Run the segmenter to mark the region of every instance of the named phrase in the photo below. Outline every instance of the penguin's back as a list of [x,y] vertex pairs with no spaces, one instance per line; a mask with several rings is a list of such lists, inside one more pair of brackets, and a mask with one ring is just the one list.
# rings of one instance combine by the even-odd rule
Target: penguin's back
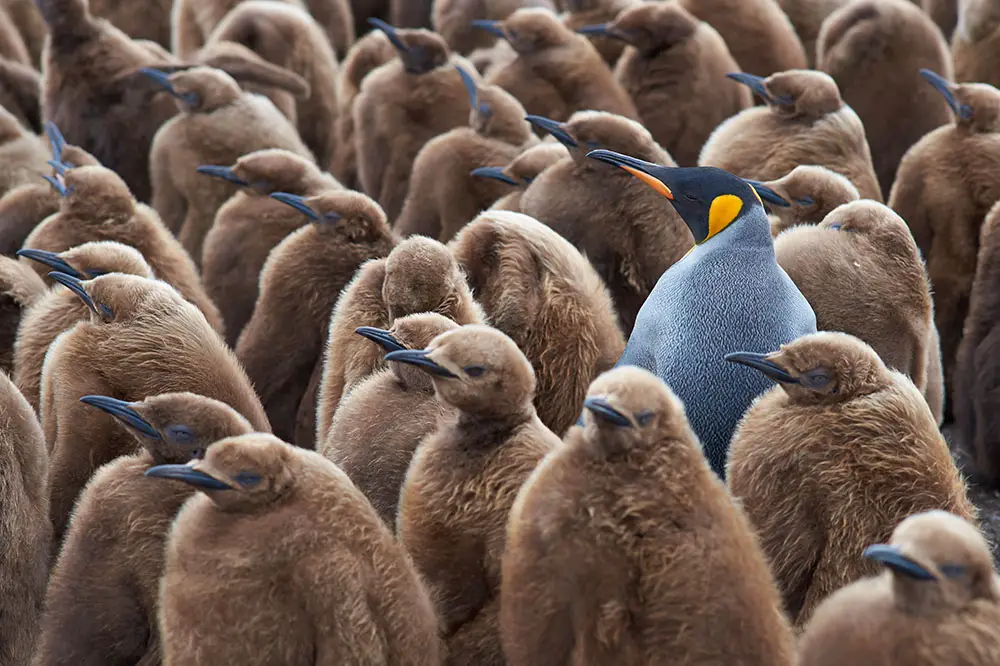
[[687,415],[714,470],[722,477],[729,444],[734,428],[755,398],[773,385],[765,376],[725,361],[726,354],[742,351],[764,353],[776,351],[780,346],[816,330],[815,314],[795,285],[775,261],[772,252],[764,248],[745,248],[712,253],[699,245],[689,256],[666,271],[638,314],[634,331],[618,365],[636,365],[651,371],[665,381],[684,403]]

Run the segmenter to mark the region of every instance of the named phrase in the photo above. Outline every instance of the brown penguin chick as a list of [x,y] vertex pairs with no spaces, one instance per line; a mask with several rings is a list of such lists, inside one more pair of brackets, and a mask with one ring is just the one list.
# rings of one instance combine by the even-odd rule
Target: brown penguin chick
[[239,158],[232,167],[209,165],[198,167],[199,173],[236,183],[241,189],[220,208],[203,246],[203,279],[207,293],[219,306],[225,325],[227,343],[234,346],[242,329],[250,319],[258,294],[259,275],[271,250],[289,234],[307,224],[308,220],[300,213],[269,197],[274,192],[285,192],[301,196],[313,196],[342,187],[333,177],[322,171],[311,161],[294,153],[279,149],[268,149],[254,152]]
[[457,66],[466,84],[472,109],[468,127],[453,129],[428,141],[421,149],[413,164],[409,190],[401,213],[394,225],[394,230],[402,236],[419,234],[447,242],[466,224],[507,192],[508,187],[496,180],[477,177],[470,172],[485,164],[507,164],[525,148],[539,142],[530,123],[525,120],[525,110],[514,97],[500,87],[488,85],[477,85],[474,75]]
[[[40,391],[43,363],[49,348],[59,335],[81,321],[90,320],[90,310],[72,291],[58,287],[48,289],[26,310],[18,327],[14,350],[12,379],[36,413],[41,413]],[[139,250],[110,240],[80,244],[59,254],[29,249],[21,250],[19,254],[52,270],[62,272],[83,280],[107,273],[123,273],[150,278],[155,277]],[[27,264],[19,262],[19,266],[37,276]]]
[[105,19],[134,40],[148,40],[156,43],[165,48],[171,48],[171,12],[174,0],[88,0],[89,10],[96,17]]
[[266,97],[242,91],[234,79],[220,70],[197,66],[168,76],[157,70],[147,70],[149,76],[159,81],[177,101],[181,112],[161,127],[154,139],[150,156],[153,191],[153,205],[169,229],[174,230],[182,244],[197,264],[201,264],[203,243],[219,209],[236,191],[237,185],[222,179],[206,178],[196,171],[200,165],[233,164],[241,155],[267,148],[281,148],[307,158],[313,157],[300,139],[295,129]]
[[30,65],[38,71],[42,65],[42,54],[47,31],[46,24],[35,0],[3,0],[0,5],[13,23],[29,54]]
[[28,67],[32,66],[31,56],[23,38],[20,33],[16,24],[5,7],[0,4],[0,59],[17,63]]
[[977,82],[986,83],[996,86],[1000,85],[1000,74],[996,70],[996,64],[1000,56],[1000,7],[993,3],[979,0],[963,0],[959,5],[958,24],[951,41],[951,51],[953,60],[955,80],[959,82]]
[[624,349],[625,340],[618,325],[610,294],[597,273],[584,256],[550,228],[527,216],[512,212],[488,211],[461,231],[450,245],[490,323],[513,339],[531,362],[538,380],[536,404],[540,418],[553,432],[562,433],[578,419],[589,383],[601,373],[614,366]]
[[144,477],[145,472],[156,465],[183,464],[203,454],[210,444],[228,437],[251,433],[254,429],[246,419],[224,403],[192,393],[166,393],[130,403],[103,396],[87,396],[82,399],[91,408],[103,410],[119,421],[138,443],[136,453],[118,458],[101,468],[82,491],[48,587],[40,641],[31,666],[53,666],[57,664],[95,665],[113,663],[161,664],[161,650],[157,618],[160,579],[164,570],[164,552],[169,529],[182,504],[195,492],[191,487]]
[[536,663],[587,664],[655,663],[665,655],[675,664],[791,665],[795,646],[773,579],[750,525],[708,464],[679,400],[659,378],[638,367],[622,367],[601,375],[589,388],[583,427],[572,428],[557,451],[551,452],[521,489],[511,513],[502,570],[501,631],[508,665],[513,666]]
[[10,373],[13,369],[14,349],[17,339],[17,332],[25,311],[43,296],[47,288],[39,276],[28,266],[10,257],[2,256],[0,260],[0,372]]
[[745,415],[732,440],[726,472],[730,490],[739,499],[758,535],[794,624],[801,628],[822,600],[841,587],[873,571],[873,567],[857,557],[868,544],[886,540],[898,522],[912,513],[933,509],[946,509],[972,521],[976,510],[966,497],[965,486],[925,400],[909,379],[886,366],[868,344],[844,333],[823,332],[802,337],[770,355],[744,353],[730,354],[726,359],[749,366],[747,372],[760,371],[779,384],[759,398]]
[[11,665],[28,664],[36,644],[49,572],[52,529],[48,519],[48,457],[42,432],[34,412],[5,374],[0,372],[0,458],[4,461],[0,473],[0,530],[4,536],[3,556],[0,560],[0,611],[5,619],[0,625],[0,662]]
[[328,339],[326,343],[322,380],[318,393],[316,428],[317,442],[323,442],[340,401],[362,380],[385,367],[382,350],[356,334],[358,327],[390,328],[398,318],[418,313],[435,312],[461,325],[485,323],[485,314],[475,300],[463,272],[448,248],[435,240],[420,236],[412,236],[401,241],[386,258],[368,261],[358,271],[338,299],[330,318]]
[[339,68],[337,75],[337,95],[339,106],[335,129],[336,139],[336,146],[330,168],[331,173],[348,188],[356,190],[361,189],[357,168],[357,149],[353,114],[352,110],[363,80],[370,72],[393,59],[397,53],[383,31],[372,30],[354,44]]
[[46,357],[42,372],[41,419],[51,454],[51,518],[59,541],[79,493],[97,467],[135,449],[134,441],[115,428],[111,418],[78,402],[81,396],[99,394],[133,401],[164,392],[189,391],[227,403],[249,420],[256,431],[270,432],[267,417],[242,366],[196,307],[186,301],[168,283],[132,275],[108,274],[83,282],[66,274],[54,274],[82,299],[91,311],[90,320],[80,322],[57,338]]
[[321,29],[307,12],[296,6],[282,2],[251,0],[238,4],[213,31],[208,40],[209,46],[225,41],[238,43],[257,53],[263,59],[298,75],[306,82],[309,91],[305,98],[296,100],[296,124],[302,140],[315,156],[318,163],[325,168],[330,163],[336,147],[335,126],[338,113],[338,103],[336,91],[337,61],[329,42]]
[[454,65],[463,64],[469,72],[472,68],[459,57],[451,55],[442,37],[426,30],[398,30],[380,21],[377,27],[384,31],[398,52],[398,56],[365,76],[352,108],[359,179],[364,191],[381,205],[390,219],[395,220],[403,209],[413,165],[420,150],[430,139],[451,129],[468,125],[470,107],[463,81]]
[[43,174],[48,174],[51,170],[47,162],[51,156],[44,141],[21,124],[15,116],[0,106],[0,197],[21,184],[37,183]]
[[963,0],[921,0],[920,5],[940,29],[946,41],[951,42],[954,38],[955,33],[959,17],[959,9]]
[[[318,447],[319,452],[340,467],[366,496],[376,511],[391,530],[395,531],[400,492],[416,448],[424,437],[437,429],[439,419],[446,414],[446,408],[436,399],[433,383],[426,373],[411,365],[395,362],[361,381],[343,401],[324,440]],[[456,323],[440,314],[428,312],[398,318],[390,330],[361,326],[356,333],[378,346],[381,352],[424,349],[438,335],[458,327]]]
[[422,350],[405,350],[389,353],[385,359],[412,364],[430,373],[439,402],[453,414],[440,420],[437,428],[420,443],[407,473],[399,504],[398,535],[427,584],[438,611],[442,633],[448,645],[448,664],[505,664],[499,636],[501,565],[508,517],[518,491],[544,456],[561,445],[559,438],[541,422],[532,403],[536,387],[533,369],[514,341],[496,329],[474,324],[443,333]]
[[908,517],[895,530],[890,544],[869,546],[863,555],[885,568],[880,576],[859,581],[835,593],[818,609],[799,642],[801,666],[847,666],[852,664],[934,666],[945,664],[984,666],[1000,662],[1000,641],[995,628],[1000,622],[1000,582],[994,569],[987,542],[975,527],[961,518],[942,511],[931,511]]
[[[932,363],[932,357],[940,357],[940,348],[934,330],[932,297],[922,258],[904,220],[884,205],[866,200],[842,205],[832,212],[817,226],[801,226],[784,233],[775,240],[775,253],[778,263],[792,279],[809,302],[816,314],[818,330],[839,331],[853,335],[870,345],[887,366],[908,376],[923,395],[942,395],[941,363]],[[936,421],[940,421],[943,405],[929,403]]]
[[776,237],[785,230],[798,225],[811,224],[818,224],[832,211],[843,204],[858,200],[860,196],[856,187],[845,177],[824,167],[813,165],[800,165],[781,178],[763,184],[785,201],[788,206],[770,205],[770,219],[772,236]]
[[[157,277],[175,287],[183,297],[198,307],[215,330],[222,332],[223,324],[217,308],[205,292],[193,261],[178,241],[163,224],[154,210],[135,201],[123,180],[112,171],[98,165],[64,169],[63,182],[53,181],[59,188],[62,202],[59,213],[46,219],[26,238],[24,247],[58,253],[90,241],[116,241],[133,247],[140,251]],[[46,275],[50,269],[40,264],[32,266],[41,275]]]
[[725,78],[726,74],[739,69],[720,35],[709,24],[697,19],[676,2],[641,2],[624,11],[612,23],[584,28],[587,32],[608,35],[629,45],[615,69],[615,77],[635,102],[644,126],[681,166],[696,166],[700,150],[720,122],[752,105],[752,94],[746,87]]
[[791,23],[776,0],[680,0],[683,7],[698,18],[711,24],[724,39],[730,51],[743,71],[759,76],[769,76],[774,73],[794,69],[803,69],[808,65],[804,48]]
[[473,20],[503,20],[515,11],[524,7],[540,7],[555,11],[555,6],[551,0],[486,0],[482,2],[471,2],[467,0],[435,0],[433,4],[432,26],[435,31],[445,39],[452,51],[457,53],[468,54],[477,49],[490,47],[496,41],[496,37],[476,28],[473,24]]
[[[577,31],[585,27],[610,23],[614,21],[625,10],[640,4],[640,0],[567,0],[562,3],[565,12],[562,16],[562,20],[570,29]],[[608,66],[614,69],[626,46],[623,41],[612,36],[588,33],[588,37]]]
[[832,13],[852,0],[778,0],[779,5],[793,26],[803,45],[809,68],[814,68],[816,64],[816,43],[824,20]]
[[969,309],[958,351],[954,383],[954,447],[966,457],[963,471],[973,476],[975,480],[994,486],[1000,485],[1000,455],[997,450],[1000,439],[999,431],[993,426],[996,389],[995,369],[997,365],[996,342],[1000,320],[1000,301],[994,285],[1000,276],[1000,202],[990,210],[982,228],[975,276],[969,299]]
[[890,191],[902,158],[909,148],[928,132],[950,121],[948,104],[919,78],[921,68],[929,68],[947,78],[952,76],[951,59],[947,44],[938,28],[924,12],[908,0],[854,0],[825,19],[817,46],[817,66],[837,81],[843,99],[860,117],[867,133],[876,174],[883,192]]
[[477,25],[508,42],[517,55],[513,60],[493,68],[486,78],[488,83],[502,87],[515,96],[529,113],[563,121],[579,110],[600,110],[638,120],[638,112],[629,95],[615,79],[610,69],[587,38],[575,33],[552,12],[541,8],[527,8],[519,10],[502,21],[479,21]]
[[166,64],[149,50],[106,21],[95,17],[89,12],[86,0],[41,0],[38,5],[51,33],[45,53],[42,102],[45,118],[59,126],[70,142],[90,152],[103,164],[121,175],[139,201],[150,201],[151,193],[148,158],[152,140],[158,128],[176,112],[176,107],[167,96],[156,94],[160,89],[139,72],[139,68]]
[[30,65],[0,58],[0,106],[15,116],[21,125],[35,133],[39,133],[43,130],[40,105],[41,75]]
[[172,486],[174,478],[200,490],[182,508],[168,537],[159,613],[164,663],[206,666],[238,662],[330,666],[343,662],[391,666],[437,666],[443,657],[433,605],[410,559],[365,498],[337,466],[315,453],[292,447],[269,435],[255,434],[221,440],[208,448],[204,459],[185,465],[153,466],[146,474]]
[[984,84],[952,84],[931,72],[924,72],[925,76],[954,107],[955,122],[930,132],[911,148],[901,163],[896,182],[889,198],[889,204],[908,224],[927,265],[934,292],[936,325],[940,335],[946,387],[954,386],[956,356],[968,310],[969,298],[975,276],[979,234],[985,217],[992,206],[1000,197],[1000,185],[993,176],[1000,167],[1000,90]]
[[881,202],[883,198],[863,124],[852,108],[844,103],[835,81],[827,74],[809,70],[793,70],[775,74],[765,79],[747,74],[731,74],[731,78],[744,83],[767,102],[766,106],[751,107],[721,123],[703,147],[699,159],[699,166],[714,166],[743,177],[766,181],[778,179],[802,164],[819,165],[847,177],[858,190],[861,197]]
[[492,204],[491,209],[520,212],[520,202],[524,192],[531,183],[547,168],[554,165],[569,154],[565,146],[557,142],[544,141],[527,149],[515,158],[505,167],[479,167],[471,173],[478,177],[488,177],[516,188]]
[[[569,149],[569,155],[539,175],[521,196],[520,210],[549,226],[577,247],[593,265],[610,290],[623,331],[630,336],[638,311],[662,274],[693,247],[694,240],[686,225],[672,208],[662,206],[662,196],[625,171],[586,157],[593,148],[606,148],[658,164],[675,165],[670,155],[657,144],[647,130],[634,121],[607,113],[585,111],[576,113],[567,123],[555,123],[546,119],[535,119],[536,123],[546,128]],[[581,380],[580,401],[592,376]]]
[[302,418],[309,426],[298,430],[309,434],[308,441],[295,443],[311,448],[315,429],[316,396],[322,372],[323,347],[332,310],[340,293],[366,260],[387,256],[397,241],[376,202],[359,193],[343,190],[305,197],[282,193],[271,194],[273,198],[296,209],[308,219],[309,224],[290,234],[270,252],[260,276],[260,293],[251,318],[239,337],[235,350],[258,392],[275,432],[287,440],[294,440],[300,404],[304,410]]

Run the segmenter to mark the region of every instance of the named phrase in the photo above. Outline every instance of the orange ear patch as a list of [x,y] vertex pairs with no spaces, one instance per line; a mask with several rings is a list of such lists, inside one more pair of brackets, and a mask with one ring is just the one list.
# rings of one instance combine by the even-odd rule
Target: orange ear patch
[[744,205],[742,199],[736,195],[728,194],[723,194],[715,198],[712,202],[709,212],[709,226],[708,233],[705,239],[706,241],[726,228],[735,220],[740,213]]

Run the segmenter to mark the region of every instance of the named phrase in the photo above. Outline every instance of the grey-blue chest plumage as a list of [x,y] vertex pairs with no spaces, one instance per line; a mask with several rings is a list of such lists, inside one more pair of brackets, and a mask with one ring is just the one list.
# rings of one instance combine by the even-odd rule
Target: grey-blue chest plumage
[[[730,439],[737,423],[755,398],[774,384],[759,373],[724,361],[725,354],[741,351],[768,353],[799,337],[816,331],[815,314],[802,294],[776,261],[765,220],[737,220],[728,228],[698,247],[663,274],[638,314],[635,327],[618,365],[635,365],[651,371],[665,381],[684,403],[688,419],[702,442],[707,457],[716,473],[723,477]],[[753,210],[747,214],[763,217],[763,211]]]

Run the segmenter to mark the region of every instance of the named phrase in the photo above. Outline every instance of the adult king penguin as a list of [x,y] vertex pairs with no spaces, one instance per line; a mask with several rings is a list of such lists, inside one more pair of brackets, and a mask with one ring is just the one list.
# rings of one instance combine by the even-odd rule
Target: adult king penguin
[[667,269],[639,311],[633,331],[618,365],[635,365],[649,370],[665,381],[685,405],[689,421],[701,441],[713,470],[723,478],[730,438],[738,422],[755,398],[769,388],[768,382],[726,364],[724,357],[748,344],[760,352],[816,331],[816,319],[811,307],[790,278],[776,262],[769,223],[760,197],[776,198],[769,189],[713,167],[678,168],[665,167],[606,150],[594,150],[587,156],[622,168],[651,186],[670,202],[692,232],[696,245],[684,258]]

